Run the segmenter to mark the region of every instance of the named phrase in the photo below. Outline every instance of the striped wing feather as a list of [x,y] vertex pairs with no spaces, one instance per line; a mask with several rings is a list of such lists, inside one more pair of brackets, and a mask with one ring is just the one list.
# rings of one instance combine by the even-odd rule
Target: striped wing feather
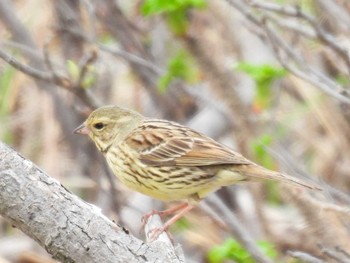
[[222,145],[207,137],[188,128],[172,122],[156,120],[146,120],[129,135],[125,141],[130,147],[138,152],[141,161],[148,165],[159,166],[173,165],[178,166],[201,166],[227,164],[252,164],[241,155]]

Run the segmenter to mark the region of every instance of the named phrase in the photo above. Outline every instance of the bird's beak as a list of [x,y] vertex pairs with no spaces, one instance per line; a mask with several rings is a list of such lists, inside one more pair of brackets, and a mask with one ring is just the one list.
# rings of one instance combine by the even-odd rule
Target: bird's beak
[[73,133],[78,134],[84,135],[88,135],[90,131],[86,125],[85,124],[84,122],[83,124],[82,124],[73,131]]

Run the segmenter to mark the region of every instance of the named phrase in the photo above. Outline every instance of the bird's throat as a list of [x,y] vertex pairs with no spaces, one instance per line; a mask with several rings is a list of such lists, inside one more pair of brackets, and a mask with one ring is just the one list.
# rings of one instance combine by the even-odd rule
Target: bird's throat
[[103,142],[99,140],[95,140],[95,143],[99,151],[104,154],[107,153],[110,148],[113,144],[113,143],[108,144],[104,143]]
[[99,148],[100,151],[104,154],[106,154],[112,145],[113,144],[108,145],[107,147],[103,148]]

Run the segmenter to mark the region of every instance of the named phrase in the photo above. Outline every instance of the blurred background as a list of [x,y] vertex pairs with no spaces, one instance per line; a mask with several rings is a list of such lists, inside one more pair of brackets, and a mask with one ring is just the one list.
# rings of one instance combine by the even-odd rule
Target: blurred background
[[[138,0],[122,1],[58,0],[54,1],[2,0],[0,6],[0,140],[13,147],[81,198],[100,207],[105,215],[122,225],[138,238],[145,238],[139,233],[141,216],[153,209],[164,209],[169,205],[130,191],[121,185],[113,176],[106,165],[103,157],[88,138],[75,135],[71,132],[98,106],[112,104],[128,107],[150,117],[172,120],[191,127],[235,149],[250,159],[270,169],[278,170],[320,185],[325,190],[321,193],[309,192],[273,182],[245,184],[223,188],[216,193],[238,222],[238,228],[245,233],[271,262],[350,262],[350,222],[349,217],[350,195],[350,102],[349,87],[350,65],[350,2],[346,0],[278,0],[272,1],[234,0]],[[214,215],[215,202],[201,204],[170,229],[176,242],[182,245],[187,262],[259,262],[243,241],[242,233],[223,216]],[[0,218],[0,262],[54,262],[49,255],[29,238]]]

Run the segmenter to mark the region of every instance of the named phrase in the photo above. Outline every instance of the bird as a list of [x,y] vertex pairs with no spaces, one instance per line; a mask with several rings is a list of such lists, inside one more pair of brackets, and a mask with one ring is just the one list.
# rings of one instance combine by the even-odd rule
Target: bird
[[162,227],[154,230],[153,240],[157,238],[162,231],[168,231],[169,227],[198,204],[203,199],[209,194],[223,187],[246,181],[274,180],[310,189],[321,189],[313,184],[286,174],[269,170],[249,160],[239,153],[207,136],[180,124],[170,121],[158,119],[148,118],[135,111],[114,105],[108,105],[95,109],[82,124],[73,131],[77,134],[88,135],[98,149],[105,157],[110,168],[115,175],[124,185],[133,190],[165,202],[174,201],[181,201],[177,206],[161,211],[154,210],[141,218],[144,225],[151,215],[158,214],[162,217],[173,215]]

